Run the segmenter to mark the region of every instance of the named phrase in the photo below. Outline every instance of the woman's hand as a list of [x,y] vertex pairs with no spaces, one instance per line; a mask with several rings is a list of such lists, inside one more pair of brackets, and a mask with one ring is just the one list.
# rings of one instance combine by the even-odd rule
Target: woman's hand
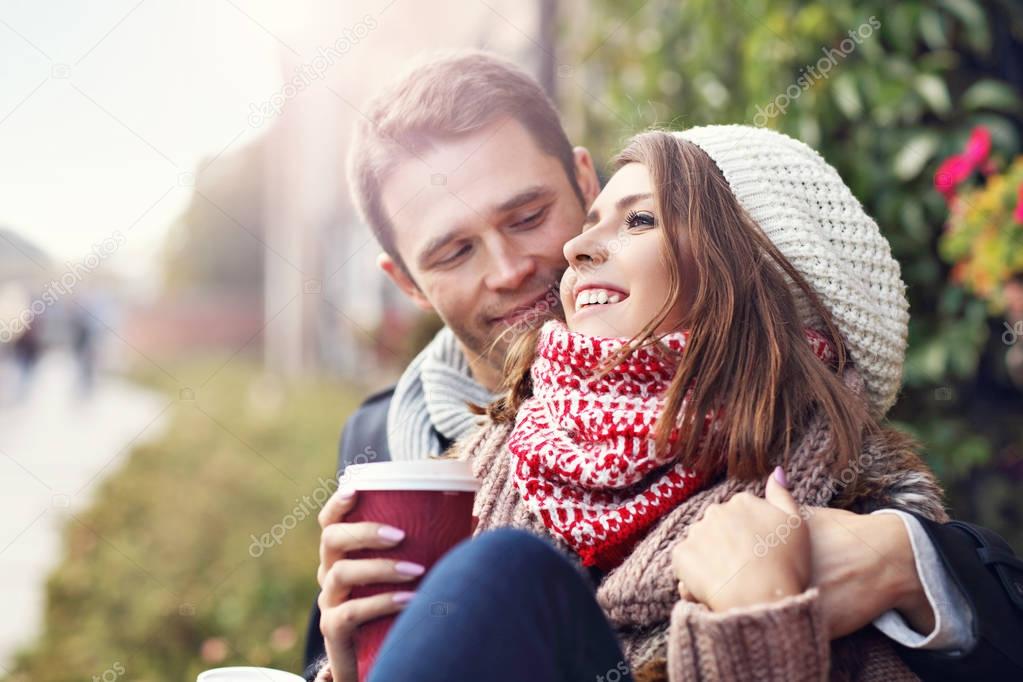
[[682,598],[703,603],[716,612],[770,602],[801,593],[809,586],[811,575],[811,547],[809,530],[795,502],[784,485],[784,474],[779,466],[768,479],[765,500],[746,493],[735,494],[727,503],[711,505],[701,520],[689,529],[687,537],[673,548],[672,564]]
[[357,668],[352,636],[356,628],[367,621],[400,611],[411,598],[412,592],[391,592],[355,599],[348,599],[352,586],[379,583],[399,583],[413,580],[424,572],[421,565],[384,559],[344,559],[346,552],[362,549],[388,549],[397,545],[404,537],[402,530],[372,522],[346,523],[340,522],[355,504],[355,490],[338,489],[317,515],[321,527],[320,558],[317,579],[321,587],[318,603],[321,613],[320,626],[334,682],[354,682],[357,678]]

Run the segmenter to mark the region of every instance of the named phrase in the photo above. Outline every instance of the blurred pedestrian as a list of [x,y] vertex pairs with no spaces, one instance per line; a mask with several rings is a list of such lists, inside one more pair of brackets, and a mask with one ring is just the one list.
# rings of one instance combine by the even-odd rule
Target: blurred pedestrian
[[19,402],[27,397],[38,360],[42,350],[40,331],[40,320],[36,318],[26,326],[25,330],[14,342],[13,346],[15,363],[18,371],[16,395],[16,400]]
[[80,395],[84,397],[92,393],[95,382],[96,356],[96,347],[95,330],[89,316],[82,309],[76,309],[69,320],[71,345],[78,371],[78,380],[77,384]]

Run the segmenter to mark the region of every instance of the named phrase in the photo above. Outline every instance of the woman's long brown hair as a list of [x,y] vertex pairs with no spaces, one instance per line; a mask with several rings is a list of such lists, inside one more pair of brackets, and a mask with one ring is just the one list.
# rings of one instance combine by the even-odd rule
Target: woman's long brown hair
[[[864,399],[852,392],[840,379],[847,357],[840,333],[816,293],[739,204],[717,166],[701,148],[668,132],[652,131],[635,136],[615,160],[616,169],[633,162],[645,165],[651,176],[670,274],[663,308],[609,364],[614,364],[640,346],[658,343],[657,331],[676,305],[683,287],[694,292],[692,307],[685,311],[681,327],[691,332],[675,376],[667,392],[655,439],[660,452],[667,448],[673,425],[680,428],[675,454],[692,470],[710,476],[724,475],[745,480],[764,476],[785,458],[817,409],[828,418],[838,469],[859,455],[864,435],[878,430]],[[506,358],[504,396],[488,408],[493,419],[512,421],[522,401],[532,394],[529,369],[534,359],[538,328],[515,340]],[[822,362],[808,345],[792,289],[799,289],[820,322],[819,328],[837,349],[838,371]],[[704,415],[719,409],[718,427],[703,434]],[[684,272],[686,250],[696,272]]]

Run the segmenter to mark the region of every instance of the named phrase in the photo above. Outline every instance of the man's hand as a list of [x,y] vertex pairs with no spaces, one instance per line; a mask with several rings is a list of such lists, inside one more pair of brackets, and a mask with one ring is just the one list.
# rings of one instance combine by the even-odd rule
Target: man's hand
[[768,480],[765,500],[744,492],[736,495],[727,502],[710,506],[701,520],[690,528],[686,538],[673,548],[672,565],[682,598],[701,602],[716,612],[775,601],[803,592],[809,584],[811,575],[810,536],[796,503],[778,479],[779,469]]
[[934,615],[920,582],[910,541],[903,521],[893,514],[860,515],[849,511],[827,508],[807,508],[812,548],[812,584],[819,588],[821,605],[827,619],[832,639],[844,636],[865,626],[890,609],[897,609],[913,629],[922,634],[929,634],[935,626]]
[[370,620],[400,611],[412,596],[412,592],[390,592],[357,599],[349,599],[351,588],[357,585],[407,582],[423,574],[423,567],[417,564],[381,559],[344,559],[345,552],[361,549],[381,549],[394,547],[404,538],[404,532],[376,522],[342,523],[342,519],[355,505],[355,490],[339,489],[325,504],[317,517],[321,528],[320,558],[317,579],[321,587],[318,604],[321,611],[320,628],[324,637],[325,647],[335,682],[346,682],[357,680],[357,665],[351,637],[357,627]]

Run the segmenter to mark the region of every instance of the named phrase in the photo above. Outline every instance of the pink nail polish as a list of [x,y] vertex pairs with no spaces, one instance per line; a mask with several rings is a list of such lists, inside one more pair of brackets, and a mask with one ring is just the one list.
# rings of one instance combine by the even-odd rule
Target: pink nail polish
[[416,563],[404,561],[399,561],[394,566],[395,570],[399,573],[410,576],[421,576],[425,571],[425,567]]
[[396,542],[402,540],[405,536],[404,531],[390,526],[381,526],[378,531],[378,535],[382,538],[389,541]]
[[392,600],[397,603],[407,603],[415,596],[415,592],[405,591],[407,592],[397,592],[393,593]]
[[788,487],[787,479],[784,471],[781,466],[777,466],[774,471],[773,475],[777,483],[779,483],[782,487],[787,489]]

